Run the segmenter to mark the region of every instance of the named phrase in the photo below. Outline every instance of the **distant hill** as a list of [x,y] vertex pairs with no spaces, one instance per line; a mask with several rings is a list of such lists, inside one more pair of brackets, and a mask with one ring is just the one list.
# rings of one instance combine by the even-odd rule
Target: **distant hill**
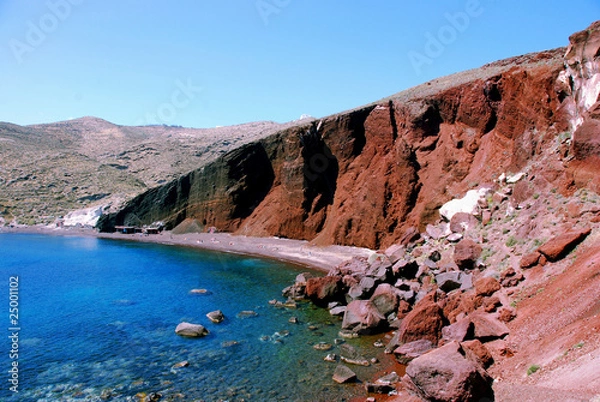
[[145,126],[133,127],[117,125],[95,117],[85,117],[67,121],[27,126],[21,126],[9,123],[0,123],[0,214],[8,223],[15,217],[20,224],[50,223],[71,210],[83,208],[97,203],[110,204],[115,208],[141,192],[174,179],[184,173],[198,168],[237,147],[270,135],[282,129],[299,123],[255,122],[233,126],[204,129],[197,129],[167,126]]

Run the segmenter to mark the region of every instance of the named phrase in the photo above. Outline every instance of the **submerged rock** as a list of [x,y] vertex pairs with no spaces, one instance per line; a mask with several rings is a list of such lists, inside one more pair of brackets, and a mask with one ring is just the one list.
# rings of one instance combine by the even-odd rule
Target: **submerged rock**
[[338,365],[335,370],[333,377],[334,381],[340,384],[356,381],[357,377],[356,373],[354,373],[351,369],[344,365]]
[[250,310],[246,310],[239,312],[236,316],[241,319],[252,318],[257,317],[258,315],[258,313],[254,311]]

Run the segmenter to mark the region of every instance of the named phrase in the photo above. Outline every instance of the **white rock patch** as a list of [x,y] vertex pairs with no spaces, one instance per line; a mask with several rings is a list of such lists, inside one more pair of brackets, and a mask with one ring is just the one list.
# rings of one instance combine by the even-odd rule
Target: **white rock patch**
[[97,223],[99,218],[102,216],[103,206],[96,206],[94,207],[72,211],[67,214],[64,218],[63,225],[67,227],[78,226],[88,226],[95,227]]
[[480,202],[486,199],[487,194],[491,192],[491,188],[480,188],[480,189],[468,191],[464,197],[460,199],[454,199],[443,205],[440,209],[440,215],[448,221],[450,221],[455,214],[461,212],[468,213],[474,215],[478,215],[481,213],[481,209],[479,205]]

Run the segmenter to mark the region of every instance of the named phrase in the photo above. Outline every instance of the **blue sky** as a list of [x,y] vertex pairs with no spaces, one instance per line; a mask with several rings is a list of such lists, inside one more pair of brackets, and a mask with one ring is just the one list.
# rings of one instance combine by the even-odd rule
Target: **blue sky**
[[21,124],[50,122],[90,115],[100,117],[118,124],[169,124],[193,127],[209,127],[261,120],[288,121],[306,114],[321,117],[374,101],[436,77],[476,67],[502,58],[568,45],[568,35],[585,28],[600,17],[600,4],[597,0],[547,1],[452,0],[446,1],[353,1],[341,2],[306,0],[176,0],[171,2],[148,0],[60,0],[38,1],[0,0],[0,120]]

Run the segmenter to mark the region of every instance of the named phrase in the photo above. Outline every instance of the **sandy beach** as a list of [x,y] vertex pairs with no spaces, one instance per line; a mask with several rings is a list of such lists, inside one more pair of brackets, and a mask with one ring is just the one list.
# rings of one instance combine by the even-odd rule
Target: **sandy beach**
[[11,228],[5,227],[0,229],[0,233],[28,233],[49,235],[76,236],[89,236],[98,238],[182,246],[228,253],[254,256],[264,258],[273,259],[322,271],[327,272],[341,263],[354,257],[367,257],[374,252],[364,248],[341,246],[333,246],[319,247],[312,245],[307,241],[285,239],[274,237],[253,237],[233,235],[225,233],[195,233],[175,235],[168,231],[153,235],[110,233],[99,233],[93,229],[33,227]]

